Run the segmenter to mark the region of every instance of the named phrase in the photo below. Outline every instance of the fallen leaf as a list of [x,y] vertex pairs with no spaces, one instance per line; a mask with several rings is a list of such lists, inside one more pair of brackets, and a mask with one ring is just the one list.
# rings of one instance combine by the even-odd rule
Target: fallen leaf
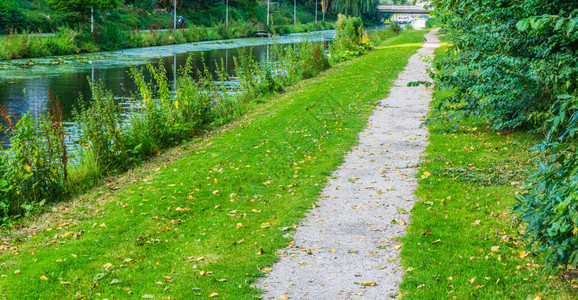
[[242,223],[237,223],[236,226],[237,229],[243,227]]
[[439,239],[431,242],[433,244],[439,243],[442,241]]
[[336,251],[336,249],[333,249],[329,250],[329,252],[335,253]]
[[392,248],[395,250],[397,250],[401,249],[402,246],[400,245],[396,245]]
[[41,276],[40,279],[43,280],[47,280],[49,279],[45,276]]
[[283,295],[279,297],[281,298],[279,299],[285,299],[283,300],[288,299],[291,297],[288,295]]
[[60,284],[65,285],[71,285],[71,282],[64,281],[60,281]]
[[500,247],[498,246],[492,246],[491,248],[491,252],[492,251],[494,252],[499,251]]
[[262,255],[264,252],[264,251],[263,247],[260,247],[257,253],[258,255]]
[[363,286],[376,286],[377,284],[375,282],[371,281],[366,281],[361,284]]
[[14,274],[21,274],[21,271],[20,270],[16,270],[15,269]]

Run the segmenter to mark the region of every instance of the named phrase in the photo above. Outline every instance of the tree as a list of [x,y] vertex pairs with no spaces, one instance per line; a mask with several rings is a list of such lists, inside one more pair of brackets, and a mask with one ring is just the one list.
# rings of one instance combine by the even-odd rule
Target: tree
[[377,4],[375,0],[334,0],[331,6],[333,11],[336,13],[340,13],[347,16],[351,16],[360,17],[363,15],[370,15],[375,14],[377,7],[376,9]]
[[80,14],[79,20],[81,30],[87,15],[90,12],[91,8],[98,9],[117,9],[122,2],[122,0],[47,0],[50,6],[55,10],[66,12],[75,12]]

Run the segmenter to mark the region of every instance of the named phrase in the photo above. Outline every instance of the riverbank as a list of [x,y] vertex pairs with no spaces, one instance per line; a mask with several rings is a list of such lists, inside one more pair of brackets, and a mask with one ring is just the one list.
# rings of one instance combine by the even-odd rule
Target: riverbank
[[[69,29],[63,29],[57,32],[55,36],[45,37],[25,34],[15,35],[9,35],[4,38],[0,38],[0,61],[5,60],[44,57],[48,56],[98,52],[103,51],[112,51],[124,49],[190,43],[209,40],[224,40],[252,36],[260,27],[255,23],[233,23],[227,28],[223,23],[214,27],[192,26],[184,30],[152,31],[147,32],[112,30],[92,36],[88,34]],[[333,28],[333,23],[319,22],[305,24],[272,26],[270,30],[274,34],[282,34],[308,32],[331,29]]]
[[287,234],[316,200],[330,173],[343,161],[343,156],[356,142],[358,133],[363,129],[376,101],[384,97],[393,81],[423,40],[424,31],[410,31],[390,40],[365,56],[339,65],[316,77],[301,83],[280,96],[269,99],[256,107],[254,112],[218,133],[186,144],[72,201],[55,206],[52,212],[29,224],[4,241],[0,261],[7,262],[1,270],[0,293],[10,299],[15,291],[27,297],[66,297],[75,295],[92,297],[119,298],[128,295],[163,298],[219,295],[226,298],[249,299],[260,293],[251,285],[276,258],[275,251],[286,246],[290,240]]

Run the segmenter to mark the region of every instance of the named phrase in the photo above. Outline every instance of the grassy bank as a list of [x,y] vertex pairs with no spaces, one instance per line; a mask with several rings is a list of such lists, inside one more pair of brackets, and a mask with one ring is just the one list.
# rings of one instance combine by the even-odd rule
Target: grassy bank
[[3,241],[0,257],[1,263],[0,294],[7,298],[69,297],[122,298],[132,296],[150,298],[189,298],[196,295],[240,299],[251,299],[260,293],[250,285],[276,258],[275,251],[287,245],[291,237],[285,237],[315,201],[331,172],[342,162],[344,154],[356,143],[357,135],[363,128],[377,100],[383,98],[408,59],[420,47],[424,31],[410,31],[385,43],[381,46],[367,55],[335,67],[315,78],[304,82],[257,108],[255,112],[220,133],[182,146],[155,161],[66,204],[58,205],[50,214]]
[[[0,37],[0,60],[4,60],[41,57],[47,56],[97,52],[102,51],[111,51],[123,49],[156,46],[180,44],[208,40],[219,40],[253,36],[254,32],[263,28],[257,24],[242,22],[234,22],[228,28],[223,24],[219,24],[212,27],[194,26],[181,30],[159,31],[149,31],[145,32],[121,30],[117,25],[109,23],[92,35],[87,32],[81,32],[71,29],[61,27],[54,37],[30,36],[27,31],[22,34],[11,34],[5,37]],[[291,25],[278,25],[271,26],[270,30],[275,33],[280,34],[307,32],[334,28],[331,23],[320,22],[314,23]]]
[[[521,132],[493,132],[474,120],[467,120],[454,133],[442,133],[450,127],[443,125],[430,126],[430,144],[419,174],[421,178],[417,193],[422,200],[415,205],[407,235],[403,240],[402,265],[407,271],[400,286],[404,299],[576,299],[578,294],[554,272],[545,270],[544,257],[537,248],[527,252],[529,246],[523,239],[524,225],[513,221],[512,210],[515,195],[522,191],[521,187],[528,178],[531,169],[540,158],[540,153],[527,150],[540,141],[540,136]],[[449,91],[435,91],[433,104],[451,95]],[[446,48],[442,47],[436,53],[436,57],[443,55]]]

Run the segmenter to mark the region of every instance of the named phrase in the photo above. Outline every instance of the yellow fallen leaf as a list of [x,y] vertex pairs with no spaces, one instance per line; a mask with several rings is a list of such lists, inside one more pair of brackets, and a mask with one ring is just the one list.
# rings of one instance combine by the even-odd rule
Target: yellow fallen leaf
[[335,253],[336,251],[336,249],[333,249],[329,250],[329,252]]
[[529,254],[529,252],[521,251],[520,254],[520,258],[524,258],[528,256]]
[[499,251],[500,247],[498,246],[492,246],[491,248],[491,252],[492,251],[494,252]]
[[366,281],[361,284],[363,286],[376,286],[377,284],[375,282],[371,281]]
[[236,226],[237,229],[243,227],[242,223],[237,223]]
[[285,299],[283,300],[288,299],[291,297],[288,295],[283,295],[279,297],[281,298],[279,299]]
[[20,270],[16,270],[15,269],[14,274],[21,274],[21,271]]
[[71,285],[71,282],[64,281],[60,281],[60,284],[65,285]]
[[210,294],[209,297],[212,298],[217,297],[220,295],[218,293],[214,292]]
[[442,241],[439,239],[431,242],[433,244],[439,243]]
[[396,245],[392,248],[395,250],[397,250],[401,249],[402,246],[400,245]]
[[107,263],[102,266],[105,267],[107,269],[112,268],[110,267],[114,267],[114,265],[110,263]]
[[43,280],[47,280],[49,279],[45,276],[41,276],[40,279]]
[[358,205],[356,205],[351,207],[354,209],[361,209],[362,207]]
[[390,262],[392,262],[397,260],[399,258],[392,258],[394,259],[385,258]]
[[431,176],[431,173],[426,171],[426,172],[423,173],[422,178],[427,178]]

